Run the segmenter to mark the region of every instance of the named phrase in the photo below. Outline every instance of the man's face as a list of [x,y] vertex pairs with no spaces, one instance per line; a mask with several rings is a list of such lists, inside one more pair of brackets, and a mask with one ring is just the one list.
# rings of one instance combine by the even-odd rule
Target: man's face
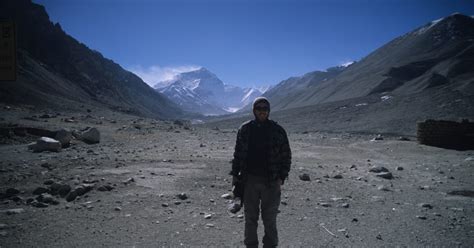
[[268,119],[269,113],[269,108],[268,104],[261,102],[263,103],[258,103],[255,107],[253,113],[254,111],[254,114],[257,119],[257,120],[262,122]]

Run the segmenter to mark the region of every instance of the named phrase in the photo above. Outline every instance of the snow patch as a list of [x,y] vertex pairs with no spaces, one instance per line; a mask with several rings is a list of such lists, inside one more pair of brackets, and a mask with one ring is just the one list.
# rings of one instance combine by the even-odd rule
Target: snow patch
[[435,20],[426,25],[415,31],[415,34],[419,35],[424,33],[426,32],[437,24],[445,18],[441,18],[436,20]]

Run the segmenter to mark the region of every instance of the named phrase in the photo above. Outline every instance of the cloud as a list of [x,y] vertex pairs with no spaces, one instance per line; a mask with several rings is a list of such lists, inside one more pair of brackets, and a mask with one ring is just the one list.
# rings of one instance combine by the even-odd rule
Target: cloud
[[130,67],[128,70],[132,72],[138,76],[146,83],[152,87],[156,86],[161,87],[167,86],[164,81],[171,80],[175,78],[175,76],[181,73],[197,70],[201,68],[201,66],[190,65],[178,66],[165,66],[153,65],[145,68],[139,65]]

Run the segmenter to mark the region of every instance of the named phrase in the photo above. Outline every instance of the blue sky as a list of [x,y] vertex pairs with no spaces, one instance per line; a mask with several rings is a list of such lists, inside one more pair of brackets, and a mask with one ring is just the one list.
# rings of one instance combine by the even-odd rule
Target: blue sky
[[177,73],[202,67],[206,67],[226,83],[247,87],[254,86],[273,85],[291,76],[298,76],[314,70],[321,70],[355,60],[359,60],[387,42],[433,20],[458,12],[474,16],[474,0],[468,0],[341,0],[323,1],[273,0],[76,0],[32,0],[45,6],[51,20],[59,23],[68,34],[129,70],[134,71],[150,84],[169,78]]

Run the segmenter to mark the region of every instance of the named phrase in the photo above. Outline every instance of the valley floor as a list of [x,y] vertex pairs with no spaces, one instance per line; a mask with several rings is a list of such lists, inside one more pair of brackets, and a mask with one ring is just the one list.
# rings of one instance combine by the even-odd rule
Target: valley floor
[[[25,144],[35,137],[26,137],[10,140],[0,146],[0,189],[14,188],[21,191],[16,199],[1,199],[0,212],[0,247],[184,247],[197,246],[208,247],[243,246],[243,209],[235,215],[227,211],[228,201],[220,196],[231,191],[229,173],[236,133],[236,129],[210,129],[167,122],[127,117],[84,117],[76,123],[64,123],[59,117],[51,118],[47,122],[29,121],[11,115],[2,122],[16,121],[23,125],[39,125],[53,130],[60,127],[78,129],[95,125],[101,132],[102,138],[99,144],[90,145],[77,141],[60,152],[31,153]],[[290,144],[293,152],[293,162],[289,180],[283,186],[278,224],[281,247],[372,247],[389,246],[472,247],[474,243],[474,180],[474,151],[457,151],[419,145],[416,141],[401,141],[394,137],[386,137],[382,140],[370,141],[375,136],[340,133],[305,132],[299,133],[289,131]],[[27,199],[36,197],[31,193],[48,179],[75,187],[84,183],[94,184],[93,190],[71,202],[58,197],[59,204],[40,209],[26,204]],[[383,166],[393,174],[394,179],[383,179],[368,170],[374,166]],[[309,174],[311,181],[301,181],[298,176],[304,173]],[[113,186],[111,191],[96,190],[102,185]],[[447,193],[466,189],[464,195]],[[263,235],[263,224],[259,223],[259,238]],[[185,192],[187,199],[176,197]]]

